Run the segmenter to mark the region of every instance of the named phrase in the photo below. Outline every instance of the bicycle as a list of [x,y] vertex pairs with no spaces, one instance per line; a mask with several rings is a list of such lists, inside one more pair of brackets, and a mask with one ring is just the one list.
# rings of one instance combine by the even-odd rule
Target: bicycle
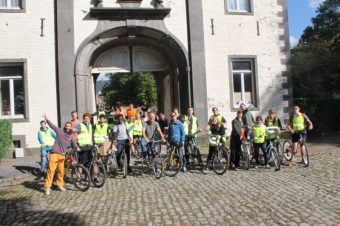
[[185,146],[185,150],[188,151],[189,160],[187,164],[188,167],[194,170],[197,165],[202,172],[203,169],[203,163],[199,148],[197,144],[196,143],[195,135],[201,131],[198,131],[194,133],[194,134],[186,136]]
[[291,142],[287,140],[284,142],[283,147],[283,151],[284,157],[287,161],[291,161],[293,160],[293,156],[300,151],[302,160],[302,162],[306,168],[307,167],[309,166],[309,157],[306,144],[306,140],[304,136],[300,133],[299,134],[300,137],[297,146],[297,151],[296,149],[293,153],[293,147]]
[[[280,139],[279,132],[276,132],[275,135],[276,135],[274,139],[271,139],[272,143],[273,141],[273,146],[276,148],[279,159],[280,164],[284,164],[284,156],[282,144],[280,143]],[[277,127],[267,127],[268,130],[276,131]]]
[[98,146],[96,145],[94,146],[90,145],[85,147],[84,148],[83,146],[81,155],[82,154],[81,158],[83,158],[84,156],[83,164],[85,167],[89,172],[92,184],[97,188],[102,187],[105,183],[106,177],[106,173],[104,165],[99,161],[97,156],[98,150]]
[[78,158],[77,151],[73,149],[70,151],[66,152],[65,160],[64,165],[64,179],[67,183],[67,181],[72,182],[75,187],[79,190],[84,192],[88,190],[90,186],[91,181],[89,173],[87,169],[82,165],[77,162]]
[[226,172],[229,167],[230,163],[230,156],[228,148],[226,148],[224,143],[221,140],[219,135],[216,135],[210,134],[209,141],[210,144],[215,145],[216,145],[212,157],[212,164],[214,172],[218,175],[222,175]]
[[105,167],[105,170],[111,177],[115,177],[119,174],[118,173],[119,166],[122,166],[123,178],[126,178],[128,172],[127,165],[127,156],[125,152],[125,149],[123,149],[119,162],[121,164],[118,164],[117,155],[117,149],[112,147],[115,147],[112,141],[110,149],[107,151],[107,155],[101,157],[101,161],[102,161]]
[[[148,156],[150,156],[150,160],[149,161],[145,161],[147,162],[146,167],[144,170],[144,173],[148,173],[149,170],[152,170],[154,174],[156,179],[160,179],[162,176],[163,172],[163,168],[162,163],[163,165],[163,160],[161,155],[160,153],[160,149],[161,141],[152,140],[148,142],[146,146],[147,148]],[[145,162],[144,158],[142,162],[142,167],[144,167],[144,160]]]
[[[275,145],[276,145],[276,139],[273,139],[269,141],[269,145],[266,148],[265,152],[268,153],[268,163],[270,160],[270,158],[272,158],[274,162],[275,167],[275,171],[279,171],[280,170],[281,162],[279,156],[278,151]],[[269,134],[277,134],[276,130],[271,128],[272,127],[267,127]]]
[[142,156],[141,138],[142,137],[138,136],[134,139],[135,146],[136,156],[137,159],[141,159],[143,155]]
[[252,142],[252,141],[250,138],[250,136],[246,136],[244,132],[244,129],[241,130],[243,130],[241,134],[241,149],[240,162],[240,166],[244,166],[242,167],[246,170],[249,170],[250,166],[250,146]]
[[175,145],[171,146],[173,147],[168,147],[168,152],[164,159],[162,166],[163,170],[163,172],[166,176],[173,177],[179,173],[183,166],[183,157],[180,157],[178,152],[179,144]]

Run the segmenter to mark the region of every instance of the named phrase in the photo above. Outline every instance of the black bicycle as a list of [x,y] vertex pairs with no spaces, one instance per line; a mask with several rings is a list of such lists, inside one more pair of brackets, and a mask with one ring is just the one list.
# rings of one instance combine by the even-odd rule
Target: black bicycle
[[187,151],[186,155],[190,156],[189,157],[189,161],[187,163],[188,168],[194,170],[197,168],[200,170],[203,170],[203,163],[200,151],[198,146],[196,143],[195,135],[201,131],[197,131],[197,132],[191,135],[186,136],[185,147],[185,151]]
[[229,167],[230,161],[230,156],[229,151],[225,145],[226,144],[222,141],[221,136],[217,135],[210,134],[209,141],[210,145],[212,145],[215,147],[214,150],[212,157],[212,164],[214,172],[218,175],[222,175],[226,172]]
[[125,152],[125,147],[124,147],[119,160],[118,158],[117,160],[117,148],[113,145],[111,143],[111,146],[109,150],[107,151],[107,155],[101,157],[101,162],[102,160],[104,167],[105,165],[105,170],[109,176],[114,177],[116,177],[117,176],[120,169],[122,169],[123,178],[126,178],[128,171],[127,156]]
[[87,169],[82,165],[78,163],[78,158],[77,151],[73,149],[66,153],[64,164],[64,178],[65,182],[72,182],[75,187],[79,190],[84,192],[88,190],[90,186],[91,181],[89,173]]
[[88,145],[90,146],[83,147],[81,151],[81,155],[80,157],[81,161],[85,167],[89,172],[91,180],[91,181],[95,187],[102,187],[105,183],[106,177],[106,173],[104,165],[98,159],[97,155],[98,151],[98,147],[96,146]]
[[[160,149],[161,141],[152,140],[148,142],[146,146],[147,148],[147,152],[150,159],[148,160],[143,159],[142,162],[142,166],[144,169],[144,173],[148,173],[149,171],[153,171],[154,174],[156,179],[160,179],[162,177],[163,171],[163,159],[160,153],[161,147]],[[143,165],[146,164],[146,166]]]

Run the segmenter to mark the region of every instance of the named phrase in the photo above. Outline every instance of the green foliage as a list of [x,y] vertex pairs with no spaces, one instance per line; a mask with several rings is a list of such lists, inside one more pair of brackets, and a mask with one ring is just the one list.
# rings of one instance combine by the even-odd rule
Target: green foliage
[[150,106],[155,106],[157,103],[157,89],[156,82],[154,78],[153,74],[149,73],[140,72],[136,73],[118,73],[110,75],[110,83],[104,86],[103,90],[103,94],[105,102],[109,105],[113,106],[118,102],[125,105],[132,103],[136,105],[141,105],[145,103]]
[[1,159],[5,156],[12,144],[12,125],[10,121],[6,120],[0,120],[0,159]]

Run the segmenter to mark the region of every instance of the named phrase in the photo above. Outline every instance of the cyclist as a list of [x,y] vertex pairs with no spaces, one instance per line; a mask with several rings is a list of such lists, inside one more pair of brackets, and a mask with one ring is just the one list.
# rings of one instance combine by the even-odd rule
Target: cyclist
[[71,120],[72,128],[75,140],[77,141],[78,137],[78,131],[74,128],[78,125],[81,124],[82,121],[79,118],[78,120],[78,115],[77,111],[72,111],[71,114]]
[[56,138],[53,147],[50,154],[50,158],[48,166],[46,180],[44,186],[46,195],[50,194],[51,190],[50,188],[52,184],[55,172],[57,172],[57,186],[59,191],[65,191],[67,190],[63,187],[64,167],[65,155],[67,148],[71,145],[80,152],[80,150],[76,143],[72,130],[72,126],[71,122],[66,122],[63,129],[57,127],[51,122],[47,118],[45,113],[43,116],[44,119],[50,127],[50,128],[54,130],[56,134]]
[[[182,149],[185,141],[185,133],[183,124],[177,119],[178,115],[177,116],[176,112],[171,112],[171,119],[169,124],[168,137],[168,142],[172,148],[175,145],[179,146],[178,147],[178,154],[182,161],[183,163],[183,153]],[[186,173],[186,164],[184,164],[182,169],[184,173],[185,171]]]
[[223,123],[223,124],[226,123],[226,119],[221,115],[220,116],[219,111],[217,107],[213,107],[212,109],[213,115],[209,118],[208,125],[210,126],[212,122],[215,119],[213,118],[217,118],[217,119],[220,124]]
[[243,115],[243,112],[239,110],[238,112],[237,110],[237,115],[235,119],[232,120],[232,128],[230,144],[231,148],[231,155],[232,167],[236,169],[238,166],[239,168],[241,149],[241,143],[242,145],[241,139],[243,123],[242,119]]
[[135,119],[137,113],[137,109],[133,107],[135,106],[132,104],[130,104],[128,109],[127,112],[127,116],[129,119],[132,115]]
[[160,113],[159,116],[158,122],[160,126],[162,133],[165,134],[167,132],[169,124],[169,121],[166,117],[165,119],[165,115],[164,113]]
[[94,136],[94,141],[96,145],[101,145],[106,141],[108,141],[109,135],[109,130],[108,125],[105,121],[105,115],[101,114],[99,116],[99,120],[97,124],[95,125]]
[[[209,119],[210,122],[208,127],[211,134],[216,136],[210,138],[209,141],[209,150],[208,157],[207,157],[205,169],[202,172],[206,174],[209,169],[209,165],[214,152],[220,140],[224,135],[225,137],[225,130],[224,126],[221,122],[218,116],[217,114],[215,117]],[[222,150],[226,153],[223,154],[226,156],[229,154],[227,154],[225,149]]]
[[141,119],[141,117],[139,113],[136,114],[136,119],[134,121],[133,137],[133,141],[134,149],[135,151],[139,149],[137,149],[137,144],[140,145],[140,143],[136,142],[136,140],[140,140],[143,136],[142,129],[143,131],[143,123]]
[[[127,129],[129,134],[128,133],[129,137],[133,138],[134,129],[135,127],[135,122],[134,124],[135,119],[133,118],[136,116],[130,115],[128,118],[128,119],[125,124],[126,124]],[[131,150],[133,154],[134,156],[135,154],[135,150],[134,146],[135,145],[131,145]],[[133,144],[133,139],[132,140],[132,144]]]
[[[149,160],[149,154],[147,150],[147,144],[151,141],[155,139],[156,133],[158,133],[162,140],[165,141],[164,136],[162,132],[158,123],[158,122],[155,121],[155,114],[152,112],[150,112],[148,116],[148,118],[149,120],[143,124],[143,129],[142,131],[143,135],[143,139],[141,140],[142,144],[142,148],[143,156],[145,160]],[[154,145],[153,143],[152,146]]]
[[187,165],[189,161],[189,153],[187,149],[188,140],[188,136],[193,137],[194,140],[197,136],[196,132],[201,130],[199,129],[199,125],[197,117],[194,114],[194,108],[190,106],[188,109],[188,115],[184,115],[183,119],[184,121],[183,126],[184,124],[185,138],[186,136],[184,148],[185,148],[185,161],[184,166],[188,166]]
[[[130,153],[129,148],[130,150],[130,144],[132,144],[132,140],[133,138],[129,136],[129,133],[126,125],[124,122],[124,117],[121,113],[118,116],[118,124],[114,126],[113,131],[113,138],[114,144],[117,148],[117,159],[120,160],[121,156],[124,150],[127,157],[128,173],[131,173],[132,171],[130,167]],[[122,166],[120,162],[120,161],[118,161],[119,167],[120,169]]]
[[93,127],[91,123],[91,115],[88,111],[87,113],[83,114],[83,122],[76,126],[75,128],[78,132],[78,142],[80,149],[81,147],[81,151],[79,154],[79,164],[83,164],[91,160],[93,156],[92,155],[92,149],[93,148],[89,147],[93,145]]
[[306,131],[307,125],[309,130],[313,130],[313,125],[308,116],[303,113],[300,112],[300,107],[298,106],[294,106],[293,110],[293,114],[291,114],[287,125],[287,128],[292,135],[293,151],[293,153],[296,153],[297,147],[297,143],[300,139],[300,134],[304,140],[305,138],[306,140],[307,133]]
[[261,116],[257,116],[256,119],[256,124],[252,127],[251,131],[254,137],[253,143],[255,159],[256,161],[256,167],[254,168],[258,168],[259,166],[259,150],[261,147],[261,151],[262,150],[265,162],[265,167],[268,168],[269,168],[268,162],[269,158],[268,154],[266,150],[266,144],[265,140],[267,132],[267,128],[266,127],[263,123],[263,120]]
[[40,129],[38,133],[38,140],[41,146],[41,176],[40,180],[44,180],[46,176],[47,160],[48,153],[53,149],[53,145],[55,141],[56,136],[55,132],[51,129],[47,127],[45,119],[40,122]]
[[248,126],[246,127],[251,128],[254,124],[254,118],[252,114],[249,110],[249,106],[248,109],[245,104],[246,103],[241,103],[240,106],[240,108],[243,113],[243,118],[242,118],[244,126]]
[[184,122],[183,117],[184,116],[180,114],[179,111],[178,107],[174,107],[172,108],[172,112],[173,112],[177,115],[177,119],[183,123]]
[[[275,128],[275,129],[278,133],[282,128],[282,125],[280,120],[276,115],[275,111],[272,109],[269,110],[269,114],[266,118],[264,123],[266,127],[270,127]],[[268,145],[270,141],[276,138],[276,134],[268,134],[267,139],[267,145]]]

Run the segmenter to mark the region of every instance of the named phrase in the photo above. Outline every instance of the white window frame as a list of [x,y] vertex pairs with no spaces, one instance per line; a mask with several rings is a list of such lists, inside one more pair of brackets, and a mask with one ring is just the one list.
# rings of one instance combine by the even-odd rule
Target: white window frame
[[[245,99],[245,87],[244,78],[245,74],[250,74],[251,76],[251,81],[252,89],[251,93],[252,97],[250,101],[251,101],[252,106],[256,108],[258,106],[257,89],[256,83],[257,81],[256,77],[255,64],[255,59],[253,58],[231,58],[230,60],[230,64],[231,70],[230,68],[231,75],[231,79],[232,83],[231,88],[232,96],[231,100],[232,102],[231,106],[236,109],[239,108],[240,103],[248,104],[247,103]],[[235,102],[234,97],[235,93],[234,88],[234,74],[240,74],[241,79],[241,99],[239,103]],[[233,67],[233,63],[235,62],[249,62],[251,67],[250,66],[250,70],[234,70]]]
[[[24,114],[15,114],[15,106],[14,87],[14,80],[22,80],[24,79],[23,76],[0,76],[0,81],[3,80],[9,81],[10,97],[10,110],[11,114],[9,115],[2,115],[2,104],[0,104],[0,119],[22,119],[25,117]],[[0,101],[1,99],[1,92],[0,94]]]
[[22,4],[21,0],[19,0],[19,6],[12,6],[12,4],[11,0],[6,0],[6,4],[7,3],[5,7],[4,6],[0,6],[0,9],[21,9],[20,5]]
[[229,6],[228,1],[230,0],[225,0],[226,7],[225,7],[227,12],[234,13],[242,13],[242,14],[244,13],[249,14],[247,13],[252,13],[252,0],[247,0],[248,2],[249,12],[248,10],[244,10],[240,9],[240,0],[237,0],[236,3],[236,8],[238,9],[232,10],[234,9],[229,9]]

